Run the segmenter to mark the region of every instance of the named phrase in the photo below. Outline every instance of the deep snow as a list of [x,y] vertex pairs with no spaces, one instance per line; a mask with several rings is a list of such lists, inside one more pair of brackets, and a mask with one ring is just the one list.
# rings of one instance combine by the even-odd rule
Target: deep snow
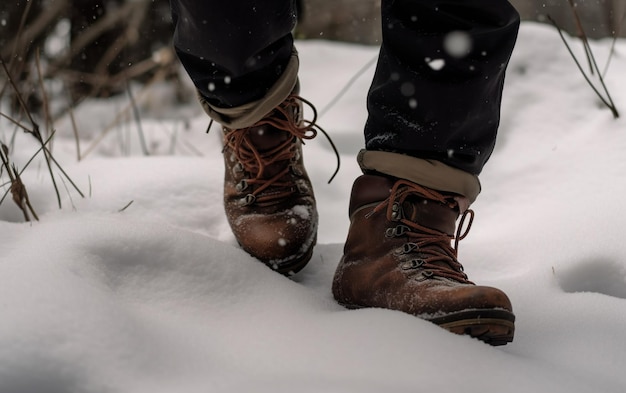
[[[24,223],[17,208],[7,199],[0,207],[0,393],[271,392],[623,392],[626,387],[626,268],[624,230],[626,180],[626,124],[623,117],[615,121],[586,84],[553,28],[524,22],[507,78],[498,146],[481,177],[483,192],[473,207],[477,215],[470,236],[460,244],[460,257],[472,281],[505,289],[512,300],[517,319],[515,341],[505,347],[491,347],[476,340],[452,334],[414,317],[386,310],[345,311],[331,299],[330,285],[348,227],[347,204],[352,180],[360,173],[353,157],[362,146],[362,128],[366,118],[365,97],[373,71],[372,66],[320,120],[338,146],[342,156],[341,172],[331,185],[325,184],[334,169],[334,157],[323,137],[307,142],[304,154],[320,205],[319,243],[309,266],[291,281],[272,272],[240,250],[229,231],[221,206],[222,167],[218,128],[206,136],[207,119],[196,104],[176,105],[167,86],[154,87],[142,100],[143,127],[152,155],[141,155],[134,121],[115,126],[80,163],[68,118],[56,122],[55,155],[88,197],[82,199],[73,191],[63,193],[63,209],[58,209],[45,168],[40,161],[30,165],[23,178],[41,222]],[[363,65],[376,56],[377,48],[325,42],[300,42],[302,94],[322,109]],[[76,113],[84,153],[127,100],[86,102]],[[626,115],[626,40],[619,40],[606,79],[618,107]],[[17,132],[12,156],[20,168],[37,148],[27,135]],[[602,68],[608,56],[610,39],[591,43]],[[1,120],[0,136],[5,143],[13,137],[14,127]],[[580,42],[571,40],[580,55]]]

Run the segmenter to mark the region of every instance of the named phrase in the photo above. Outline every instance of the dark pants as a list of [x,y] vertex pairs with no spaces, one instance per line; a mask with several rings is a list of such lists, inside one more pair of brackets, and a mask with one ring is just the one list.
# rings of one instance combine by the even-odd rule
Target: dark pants
[[[365,129],[366,149],[401,153],[420,158],[435,159],[472,174],[479,174],[493,150],[500,117],[500,106],[505,70],[515,43],[520,16],[506,0],[382,0],[383,41],[375,75],[367,99],[369,116]],[[292,53],[293,41],[291,33],[297,18],[293,0],[171,0],[175,29],[174,45],[181,61],[200,92],[208,102],[219,107],[235,107],[261,98],[280,76]]]

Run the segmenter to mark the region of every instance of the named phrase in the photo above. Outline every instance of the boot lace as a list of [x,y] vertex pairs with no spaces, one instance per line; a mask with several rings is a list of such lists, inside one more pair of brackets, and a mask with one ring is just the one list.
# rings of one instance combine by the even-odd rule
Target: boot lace
[[[459,244],[468,234],[474,218],[474,213],[470,208],[463,213],[456,234],[452,236],[437,230],[423,226],[406,218],[402,207],[407,198],[411,196],[417,196],[431,202],[441,203],[451,208],[455,208],[459,205],[454,199],[405,180],[399,180],[394,184],[389,197],[375,208],[370,215],[380,211],[386,208],[387,220],[399,223],[396,227],[388,228],[386,235],[392,237],[407,236],[409,241],[395,251],[395,254],[403,260],[402,270],[420,270],[424,279],[439,277],[450,279],[458,282],[472,284],[465,273],[462,265],[457,259]],[[470,218],[464,231],[466,218]],[[454,239],[454,247],[450,246]]]
[[[294,164],[301,158],[294,142],[298,139],[303,142],[315,138],[320,131],[329,142],[336,156],[337,164],[335,171],[328,182],[330,183],[338,172],[340,164],[340,157],[335,145],[326,131],[316,124],[317,118],[317,110],[308,100],[296,95],[290,95],[283,103],[254,125],[246,128],[238,129],[227,129],[224,138],[224,149],[230,149],[234,154],[240,166],[239,170],[245,171],[255,177],[243,181],[238,186],[239,191],[243,191],[252,185],[252,190],[244,199],[246,205],[254,203],[268,203],[286,198],[297,192],[305,192],[306,185],[302,182],[294,181],[292,176],[287,176],[291,170],[296,175],[302,175]],[[291,136],[271,149],[261,152],[254,145],[251,140],[250,130],[265,126],[287,132]],[[301,119],[302,104],[306,104],[313,111],[313,120]],[[290,165],[283,165],[281,170],[269,177],[266,173],[270,167],[275,168],[274,164],[289,161]],[[263,193],[271,188],[272,192]]]

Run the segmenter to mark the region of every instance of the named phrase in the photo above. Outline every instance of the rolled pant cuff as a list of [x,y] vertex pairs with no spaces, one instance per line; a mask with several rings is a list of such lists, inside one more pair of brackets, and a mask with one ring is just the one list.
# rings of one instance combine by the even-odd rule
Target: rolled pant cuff
[[357,160],[359,165],[364,172],[373,171],[411,181],[420,185],[442,192],[448,192],[458,194],[469,199],[470,203],[474,202],[481,191],[481,187],[478,176],[449,166],[439,161],[413,157],[403,154],[383,151],[361,150],[358,155]]
[[200,94],[198,94],[200,103],[204,110],[210,118],[227,128],[234,129],[239,129],[252,126],[263,118],[286,99],[294,90],[298,82],[299,59],[297,51],[294,49],[290,59],[283,73],[273,86],[269,89],[265,96],[259,100],[236,107],[230,108],[221,108],[211,104]]

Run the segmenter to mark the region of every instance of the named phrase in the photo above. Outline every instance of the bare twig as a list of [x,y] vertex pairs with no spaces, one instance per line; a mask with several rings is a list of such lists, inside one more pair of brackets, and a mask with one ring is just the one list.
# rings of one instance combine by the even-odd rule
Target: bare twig
[[549,21],[554,25],[567,49],[586,81],[596,94],[601,101],[610,109],[614,117],[615,118],[619,118],[619,114],[606,85],[603,77],[600,71],[592,51],[588,43],[584,41],[586,51],[590,56],[592,66],[597,72],[599,81],[606,95],[606,99],[596,87],[584,70],[573,51],[566,40],[561,28],[553,18],[548,15]]
[[134,203],[134,200],[131,200],[129,203],[119,210],[117,211],[119,212],[123,212]]
[[[29,120],[32,125],[38,129],[38,125],[35,122],[30,112],[28,109],[26,104],[20,93],[20,91],[13,78],[10,71],[7,66],[4,60],[0,57],[0,63],[6,75],[9,84],[12,88],[15,94],[15,96],[19,104],[21,109],[23,109]],[[34,128],[33,131],[34,133]]]
[[568,0],[568,2],[572,11],[579,35],[583,44],[584,49],[591,75],[595,74],[594,73],[594,69],[592,60],[593,56],[590,50],[590,47],[588,42],[588,38],[583,27],[581,20],[578,13],[576,9],[577,8],[573,1],[574,0]]
[[[37,50],[35,60],[36,58],[36,67],[38,75],[39,85],[42,97],[44,118],[46,122],[46,135],[50,135],[51,131],[53,128],[53,121],[50,113],[50,109],[48,97],[44,83],[43,75],[41,66],[40,57],[40,52],[41,51]],[[52,146],[50,148],[52,151]]]
[[132,93],[132,89],[129,82],[127,80],[127,92],[130,102],[132,110],[133,115],[135,119],[138,134],[141,148],[144,155],[149,156],[150,154],[149,150],[146,143],[142,125],[141,118],[137,104],[134,97]]
[[73,200],[72,196],[69,189],[68,188],[66,183],[62,176],[60,178],[62,182],[67,194],[70,201],[71,207],[72,205],[72,210],[76,211],[76,207]]
[[23,37],[23,30],[27,19],[34,2],[28,2],[26,5],[19,24],[17,31],[16,38],[12,44],[8,45],[8,48],[13,47],[13,53],[17,58],[18,53],[19,43],[21,37]]
[[53,184],[59,208],[63,207],[62,206],[60,194],[52,168],[52,163],[54,163],[81,196],[83,196],[83,194],[69,177],[58,163],[47,146],[52,139],[54,131],[51,132],[49,137],[46,140],[42,137],[38,123],[37,124],[24,101],[16,84],[4,62],[0,58],[0,62],[6,74],[7,79],[14,90],[14,93],[22,109],[28,118],[31,124],[32,129],[21,125],[18,122],[3,114],[2,116],[9,119],[17,125],[19,125],[26,132],[34,136],[40,145],[40,149],[37,154],[41,151],[43,153],[50,177]]
[[[82,154],[81,159],[84,158],[92,152],[102,141],[113,128],[116,125],[133,110],[132,103],[130,103],[125,108],[121,110],[109,124],[103,130],[98,136],[87,148]],[[165,69],[161,68],[140,90],[134,100],[141,100],[145,96],[155,82],[164,79],[168,71]]]
[[626,8],[621,17],[617,22],[615,29],[613,32],[613,38],[607,61],[604,69],[602,73],[603,77],[605,77],[609,67],[612,59],[615,53],[615,48],[618,38],[620,35],[621,29],[626,18]]
[[320,118],[334,106],[349,89],[356,81],[361,76],[371,67],[377,62],[378,56],[375,56],[364,65],[361,69],[356,72],[344,86],[333,98],[330,102],[319,111],[319,116]]
[[69,116],[71,121],[72,129],[75,140],[76,145],[77,161],[81,161],[80,140],[77,127],[73,109],[70,106],[69,111]]
[[11,186],[7,192],[11,192],[13,200],[23,213],[25,221],[30,221],[29,211],[37,221],[39,219],[30,202],[26,188],[21,179],[20,175],[15,166],[10,164],[8,147],[4,144],[2,144],[0,150],[0,158],[2,162],[2,166],[6,171],[9,177]]
[[1,112],[0,111],[0,116],[3,117],[11,122],[19,128],[20,128],[25,132],[26,132],[30,133],[31,131],[28,127],[22,124],[18,121],[7,115]]

